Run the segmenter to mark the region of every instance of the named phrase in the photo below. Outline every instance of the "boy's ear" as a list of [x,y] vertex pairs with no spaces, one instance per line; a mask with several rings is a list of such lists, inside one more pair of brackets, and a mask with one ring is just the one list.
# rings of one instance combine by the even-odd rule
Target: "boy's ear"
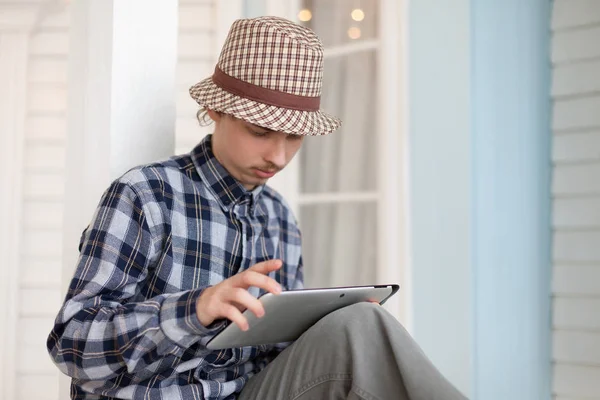
[[209,116],[215,123],[220,122],[220,121],[222,117],[222,113],[212,110],[207,110],[207,113]]

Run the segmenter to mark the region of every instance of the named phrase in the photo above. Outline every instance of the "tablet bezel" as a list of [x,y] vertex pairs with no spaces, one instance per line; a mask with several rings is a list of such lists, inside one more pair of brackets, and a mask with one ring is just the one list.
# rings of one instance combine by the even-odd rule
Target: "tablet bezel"
[[[383,304],[400,289],[398,284],[382,284],[378,285],[344,286],[340,287],[300,289],[285,291],[278,295],[266,293],[259,297],[265,309],[265,316],[258,318],[250,310],[246,310],[242,313],[247,319],[250,327],[249,331],[242,331],[236,324],[229,322],[226,327],[209,340],[206,347],[212,350],[250,346],[255,346],[292,341],[296,339],[307,329],[327,314],[343,307],[363,301],[373,301]],[[298,321],[296,318],[291,321],[293,326],[286,325],[280,326],[284,322],[278,321],[282,313],[285,315],[293,313],[296,317],[306,319]],[[321,306],[321,301],[323,305],[320,310],[302,309],[303,305]],[[284,339],[274,339],[282,335],[281,329],[290,330]],[[293,301],[294,310],[289,303]],[[278,307],[288,307],[288,310]]]

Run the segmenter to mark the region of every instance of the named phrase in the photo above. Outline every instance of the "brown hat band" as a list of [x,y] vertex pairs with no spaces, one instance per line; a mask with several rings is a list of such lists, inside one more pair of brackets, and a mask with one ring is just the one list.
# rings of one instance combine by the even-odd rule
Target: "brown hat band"
[[318,111],[320,107],[320,97],[310,97],[291,94],[258,86],[241,80],[226,74],[217,65],[211,79],[215,84],[222,89],[230,93],[247,99],[274,106],[301,111]]

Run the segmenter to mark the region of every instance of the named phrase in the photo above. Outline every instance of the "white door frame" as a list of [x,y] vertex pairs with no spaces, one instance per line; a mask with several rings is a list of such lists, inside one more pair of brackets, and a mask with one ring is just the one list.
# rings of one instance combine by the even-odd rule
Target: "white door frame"
[[387,303],[388,310],[400,320],[409,332],[412,330],[411,279],[409,235],[409,147],[408,124],[408,56],[407,39],[409,22],[408,7],[408,0],[380,0],[379,19],[380,23],[379,30],[378,89],[379,111],[377,120],[379,124],[378,131],[379,176],[387,176],[385,184],[378,188],[380,192],[380,201],[378,205],[378,251],[379,257],[378,278],[381,282],[398,283],[402,286],[399,293]]

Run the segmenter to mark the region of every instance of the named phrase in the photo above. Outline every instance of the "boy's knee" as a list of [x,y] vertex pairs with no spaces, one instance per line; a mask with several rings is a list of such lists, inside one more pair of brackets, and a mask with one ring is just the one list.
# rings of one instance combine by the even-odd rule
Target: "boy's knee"
[[359,317],[370,317],[374,315],[378,315],[387,314],[387,311],[383,307],[378,304],[369,302],[361,302],[348,306],[336,311],[344,313],[354,318]]
[[378,318],[387,313],[380,305],[367,302],[363,302],[348,306],[333,312],[328,315],[321,320],[324,324],[330,325],[332,329],[355,325],[359,327],[369,322],[374,318]]

